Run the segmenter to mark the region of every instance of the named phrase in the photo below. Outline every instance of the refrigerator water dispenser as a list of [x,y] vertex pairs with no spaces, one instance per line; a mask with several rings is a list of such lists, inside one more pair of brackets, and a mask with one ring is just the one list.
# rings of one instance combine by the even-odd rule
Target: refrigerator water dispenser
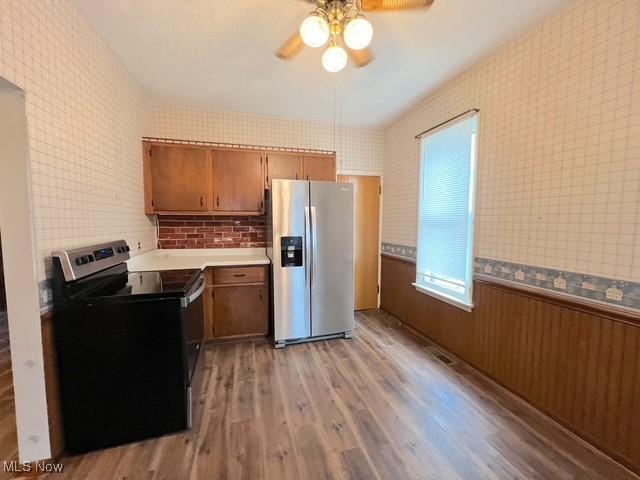
[[281,267],[299,267],[303,266],[302,255],[302,246],[303,238],[300,236],[293,237],[281,237]]

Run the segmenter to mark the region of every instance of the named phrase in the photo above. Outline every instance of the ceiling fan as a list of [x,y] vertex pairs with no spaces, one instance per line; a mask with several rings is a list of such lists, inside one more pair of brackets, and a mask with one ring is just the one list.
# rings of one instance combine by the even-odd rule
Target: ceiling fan
[[373,36],[373,28],[362,12],[381,12],[393,10],[430,7],[434,0],[302,0],[316,5],[315,10],[308,14],[301,24],[299,31],[286,40],[276,54],[279,58],[287,60],[296,56],[305,44],[315,49],[329,44],[323,55],[322,60],[323,67],[330,72],[338,72],[344,68],[349,56],[357,67],[363,67],[369,64],[373,59],[373,54],[368,48]]

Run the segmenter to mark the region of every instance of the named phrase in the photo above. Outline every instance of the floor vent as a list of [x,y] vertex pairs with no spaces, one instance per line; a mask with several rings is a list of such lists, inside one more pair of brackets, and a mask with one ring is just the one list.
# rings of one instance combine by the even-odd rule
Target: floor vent
[[448,366],[455,365],[458,363],[445,354],[435,347],[426,347],[425,350],[432,356],[436,359]]

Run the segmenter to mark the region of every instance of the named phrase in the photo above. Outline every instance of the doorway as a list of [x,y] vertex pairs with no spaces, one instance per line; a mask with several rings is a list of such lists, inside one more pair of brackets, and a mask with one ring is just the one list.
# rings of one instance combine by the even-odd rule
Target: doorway
[[354,310],[374,309],[378,307],[379,285],[380,218],[381,177],[372,175],[339,175],[338,180],[342,182],[354,184]]

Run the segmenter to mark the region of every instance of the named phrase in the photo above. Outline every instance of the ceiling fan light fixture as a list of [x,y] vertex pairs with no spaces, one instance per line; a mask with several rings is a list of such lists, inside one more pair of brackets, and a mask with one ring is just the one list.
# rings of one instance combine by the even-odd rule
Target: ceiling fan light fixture
[[327,48],[322,57],[322,62],[323,66],[327,71],[332,73],[336,73],[340,71],[346,66],[347,62],[347,54],[345,50],[334,42]]
[[351,50],[360,50],[366,48],[370,44],[373,37],[373,28],[371,24],[362,14],[359,14],[351,20],[345,25],[343,36],[345,43]]
[[300,27],[300,35],[304,43],[310,47],[317,48],[326,44],[329,39],[330,33],[329,25],[325,17],[317,12],[312,12],[304,19]]

